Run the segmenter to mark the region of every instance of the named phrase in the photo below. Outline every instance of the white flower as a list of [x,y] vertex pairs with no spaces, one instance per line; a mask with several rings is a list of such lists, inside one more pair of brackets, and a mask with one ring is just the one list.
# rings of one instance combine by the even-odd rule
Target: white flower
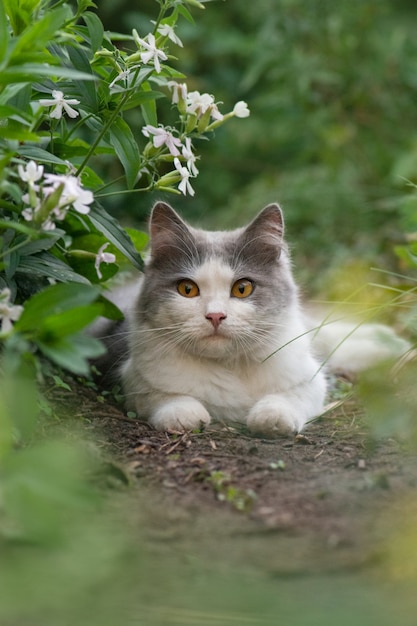
[[109,85],[110,89],[115,86],[115,83],[120,81],[123,80],[127,79],[132,72],[134,70],[141,66],[139,65],[134,65],[129,68],[125,70],[120,70],[119,74],[113,79]]
[[207,93],[201,94],[197,91],[194,91],[187,94],[187,112],[196,115],[200,117],[209,111],[212,118],[218,120],[223,120],[223,115],[219,111],[215,102],[213,96]]
[[4,288],[0,293],[0,313],[1,329],[3,333],[8,333],[12,328],[12,322],[18,320],[21,315],[23,311],[23,306],[17,305],[12,305],[10,302],[11,293],[9,288]]
[[138,45],[146,50],[140,54],[141,59],[144,64],[148,64],[152,59],[154,64],[156,72],[159,73],[161,72],[160,60],[167,60],[167,55],[161,50],[157,48],[154,35],[149,33],[147,36],[147,41],[139,37],[136,30],[134,28],[133,35],[135,40]]
[[63,110],[64,109],[67,114],[70,118],[75,118],[80,114],[74,109],[69,105],[76,105],[80,104],[80,101],[73,99],[65,99],[63,91],[56,90],[52,90],[52,99],[40,99],[39,102],[40,105],[46,107],[52,106],[56,107],[49,113],[51,118],[61,119]]
[[[40,202],[37,207],[33,208],[27,208],[22,211],[21,214],[26,221],[33,221],[37,218],[37,214],[38,214],[41,207]],[[53,221],[51,216],[49,216],[42,222],[41,226],[42,230],[53,230],[57,227]],[[65,217],[65,213],[62,218]]]
[[60,210],[71,204],[77,212],[83,214],[88,214],[90,210],[89,206],[94,200],[94,196],[91,191],[83,189],[78,178],[71,175],[65,175],[45,174],[45,183],[50,185],[50,187],[43,187],[45,194],[51,193],[63,183],[64,187],[59,202],[59,207],[54,208],[54,213],[59,220],[66,216]]
[[175,81],[169,81],[167,84],[169,89],[171,89],[172,93],[172,104],[178,104],[182,100],[186,101],[187,95],[187,85],[184,83],[178,83]]
[[157,30],[158,33],[169,38],[173,43],[181,47],[183,47],[183,43],[182,42],[175,33],[174,29],[173,27],[168,25],[169,24],[160,24]]
[[117,260],[115,254],[103,252],[109,246],[109,241],[100,247],[96,255],[95,262],[95,268],[99,279],[102,280],[102,274],[100,268],[101,263],[113,263]]
[[181,181],[178,186],[179,191],[181,191],[185,196],[188,192],[189,195],[194,196],[195,192],[191,185],[189,181],[190,176],[191,176],[190,172],[187,168],[183,166],[178,158],[174,158],[174,164],[177,170],[181,176]]
[[233,109],[233,113],[236,117],[241,118],[245,118],[249,116],[250,115],[250,111],[248,107],[246,102],[242,101],[238,101],[235,105]]
[[36,182],[40,180],[43,176],[44,168],[42,165],[38,166],[35,161],[32,160],[27,163],[25,168],[19,164],[18,169],[19,176],[22,181],[27,182],[30,187],[34,187]]
[[130,73],[130,69],[126,69],[128,70],[120,71],[120,72],[111,82],[109,85],[109,89],[110,89],[114,86],[116,82],[126,79],[129,75]]
[[162,126],[156,127],[151,125],[147,125],[142,129],[142,133],[147,137],[153,136],[152,140],[153,144],[156,148],[160,148],[165,144],[172,156],[179,156],[181,152],[177,149],[182,146],[181,141],[176,137],[168,130]]
[[196,157],[192,150],[191,138],[187,137],[185,139],[185,144],[182,148],[182,155],[186,160],[188,169],[190,173],[194,177],[198,175],[199,171],[195,165],[196,161]]

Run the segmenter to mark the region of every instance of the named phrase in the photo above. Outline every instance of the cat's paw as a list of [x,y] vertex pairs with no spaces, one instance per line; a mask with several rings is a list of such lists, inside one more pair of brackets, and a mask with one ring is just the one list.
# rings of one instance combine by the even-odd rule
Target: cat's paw
[[301,430],[304,422],[299,416],[294,408],[287,399],[275,395],[271,395],[263,398],[254,405],[249,414],[247,420],[247,426],[253,432],[264,436],[271,437],[282,435],[291,435]]
[[183,396],[168,401],[157,408],[148,421],[158,430],[163,430],[186,431],[197,429],[210,423],[211,418],[208,412],[202,404],[197,400],[191,397]]

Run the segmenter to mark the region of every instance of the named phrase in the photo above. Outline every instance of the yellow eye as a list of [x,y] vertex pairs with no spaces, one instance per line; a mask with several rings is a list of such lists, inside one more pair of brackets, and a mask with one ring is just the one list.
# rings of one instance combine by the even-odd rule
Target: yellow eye
[[193,281],[184,279],[184,280],[179,281],[177,285],[177,289],[178,293],[184,297],[191,298],[195,297],[199,295],[199,287]]
[[233,284],[231,291],[232,296],[239,298],[246,298],[252,294],[254,287],[253,282],[247,279],[240,279]]

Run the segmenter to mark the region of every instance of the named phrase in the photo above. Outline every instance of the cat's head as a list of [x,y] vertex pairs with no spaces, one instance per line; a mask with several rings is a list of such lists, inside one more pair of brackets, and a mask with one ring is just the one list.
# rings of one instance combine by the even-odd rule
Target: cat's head
[[275,336],[285,317],[285,313],[297,297],[291,273],[287,249],[283,239],[284,224],[281,210],[277,204],[271,204],[264,208],[248,226],[231,231],[213,232],[192,228],[166,203],[158,202],[153,209],[150,222],[151,250],[137,312],[140,321],[160,332],[160,337],[165,337],[168,344],[182,345],[182,350],[211,358],[237,357],[254,353],[267,354],[271,347],[271,338]]

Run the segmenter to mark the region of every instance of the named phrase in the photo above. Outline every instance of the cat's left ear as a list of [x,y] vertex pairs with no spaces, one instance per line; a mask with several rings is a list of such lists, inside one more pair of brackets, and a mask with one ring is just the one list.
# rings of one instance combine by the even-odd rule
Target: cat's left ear
[[275,245],[281,245],[284,237],[284,221],[282,209],[280,207],[277,203],[271,203],[265,207],[251,223],[248,228],[256,232],[268,243]]
[[242,248],[246,254],[255,256],[259,261],[263,260],[267,262],[273,261],[279,258],[283,246],[284,222],[282,211],[278,204],[274,203],[266,206],[250,224],[245,229],[242,236],[244,240],[242,243]]

